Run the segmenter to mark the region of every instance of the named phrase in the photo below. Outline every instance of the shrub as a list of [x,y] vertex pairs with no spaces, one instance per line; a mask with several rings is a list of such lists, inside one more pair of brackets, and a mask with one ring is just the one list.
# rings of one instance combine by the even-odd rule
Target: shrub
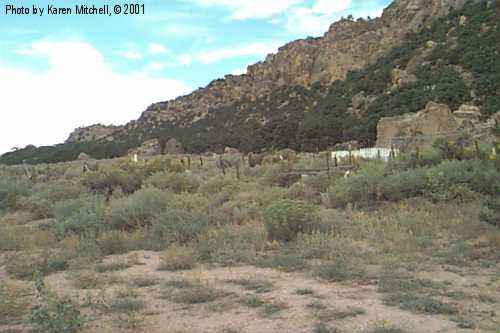
[[427,177],[425,169],[418,168],[405,171],[392,175],[386,177],[381,180],[379,189],[384,198],[390,201],[399,201],[408,198],[419,196],[424,193],[426,187]]
[[257,252],[261,251],[266,247],[267,241],[267,234],[264,226],[260,225],[249,224],[244,226],[235,226],[211,229],[199,237],[196,247],[201,260],[213,261],[223,264],[232,264],[240,262],[246,262],[252,258]]
[[330,189],[327,196],[330,207],[345,207],[350,203],[359,206],[365,206],[373,204],[377,201],[379,192],[379,182],[385,176],[384,164],[372,162],[365,165],[363,167],[359,172],[348,178],[341,179],[332,187]]
[[23,200],[22,205],[23,209],[27,210],[33,213],[34,217],[40,219],[54,217],[54,206],[57,202],[79,198],[84,191],[79,185],[73,182],[64,180],[61,180],[53,183],[46,183],[38,184],[33,187],[31,196]]
[[171,194],[154,188],[147,188],[138,191],[130,196],[114,202],[110,205],[107,221],[111,228],[128,230],[143,226],[150,225],[155,217],[156,216],[167,208],[172,198]]
[[50,333],[75,333],[80,331],[84,323],[84,319],[77,308],[77,306],[69,299],[61,299],[54,293],[47,289],[42,278],[38,276],[35,283],[39,305],[33,308],[27,320],[35,331]]
[[264,213],[264,220],[269,236],[273,240],[286,241],[290,241],[296,238],[299,233],[310,233],[317,229],[321,228],[321,220],[316,207],[302,202],[289,200],[281,200],[269,206]]
[[76,199],[57,203],[54,210],[55,212],[56,225],[54,227],[54,231],[60,236],[64,236],[71,233],[76,234],[90,233],[88,232],[97,233],[102,228],[105,214],[104,198],[97,196],[91,196],[89,197],[83,197]]
[[97,241],[100,251],[104,255],[109,255],[122,254],[128,252],[130,249],[128,244],[129,234],[125,232],[115,230],[111,230],[100,235]]
[[200,184],[196,176],[189,174],[184,173],[180,174],[174,173],[167,173],[159,172],[161,173],[156,173],[151,176],[145,181],[145,185],[154,187],[163,190],[169,190],[173,192],[178,194],[186,192],[190,193],[194,193],[199,189]]
[[212,223],[209,215],[201,211],[180,209],[175,208],[173,209],[165,210],[153,219],[151,230],[154,238],[159,242],[163,242],[165,246],[174,243],[186,244],[194,239],[204,231]]
[[500,228],[500,200],[498,199],[491,199],[487,201],[486,200],[485,207],[481,213],[481,220],[487,223],[497,227]]
[[19,208],[19,202],[21,198],[28,195],[31,186],[27,180],[22,180],[5,177],[1,176],[0,179],[0,210],[15,210]]
[[184,246],[172,245],[160,255],[160,264],[158,268],[160,270],[174,271],[183,270],[188,270],[193,269],[195,265],[197,260],[195,251],[192,249]]

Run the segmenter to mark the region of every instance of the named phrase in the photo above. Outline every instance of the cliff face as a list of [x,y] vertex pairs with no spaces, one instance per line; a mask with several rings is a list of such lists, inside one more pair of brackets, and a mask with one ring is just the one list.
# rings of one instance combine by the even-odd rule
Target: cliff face
[[153,104],[144,112],[138,121],[130,124],[131,127],[147,127],[165,121],[175,123],[182,117],[194,122],[205,117],[211,108],[218,108],[245,98],[252,101],[281,87],[289,85],[309,86],[315,83],[328,84],[344,78],[350,70],[361,68],[372,62],[402,41],[408,32],[415,32],[430,24],[435,19],[447,15],[450,10],[462,7],[467,0],[397,0],[384,10],[382,17],[369,21],[355,21],[343,20],[333,24],[323,37],[294,41],[280,48],[277,54],[269,55],[264,61],[248,67],[247,73],[239,76],[228,75],[224,79],[213,81],[206,87],[171,101]]

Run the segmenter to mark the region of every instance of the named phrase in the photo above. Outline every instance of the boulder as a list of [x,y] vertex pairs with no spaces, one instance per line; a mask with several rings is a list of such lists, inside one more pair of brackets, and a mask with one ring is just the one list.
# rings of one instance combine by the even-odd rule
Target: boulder
[[461,105],[459,109],[453,113],[453,115],[459,122],[468,121],[474,123],[476,123],[480,121],[481,115],[480,108],[478,107],[464,104],[462,105]]
[[224,154],[240,154],[239,150],[235,148],[230,147],[226,147],[224,150]]
[[422,145],[430,144],[440,136],[452,133],[458,130],[460,126],[460,122],[454,117],[450,109],[447,105],[430,102],[425,109],[416,113],[410,113],[399,116],[382,118],[377,125],[377,139],[376,146],[389,148],[394,144],[400,144],[402,140],[405,143],[412,143],[412,141],[417,141]]
[[392,72],[392,78],[393,88],[400,88],[409,84],[411,84],[417,82],[417,77],[413,74],[412,74],[405,70],[398,69],[394,69]]
[[82,152],[78,155],[77,160],[82,161],[87,161],[92,159],[93,158],[89,155],[83,152]]
[[361,92],[352,97],[352,104],[353,108],[358,110],[365,105],[366,101],[366,97],[364,92]]

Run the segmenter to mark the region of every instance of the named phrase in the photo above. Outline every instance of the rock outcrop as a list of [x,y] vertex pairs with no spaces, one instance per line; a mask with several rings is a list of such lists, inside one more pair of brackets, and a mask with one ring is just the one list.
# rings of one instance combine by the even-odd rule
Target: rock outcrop
[[385,9],[381,18],[355,21],[343,20],[333,24],[323,37],[294,41],[280,48],[278,53],[269,55],[264,61],[248,67],[246,74],[238,76],[230,75],[212,82],[206,87],[171,101],[153,104],[143,113],[138,121],[130,124],[129,127],[146,127],[163,122],[169,122],[181,126],[204,118],[210,110],[231,104],[244,98],[252,100],[267,94],[280,87],[288,85],[299,85],[307,87],[315,83],[328,84],[340,79],[344,79],[350,70],[359,69],[372,62],[395,46],[402,42],[407,33],[417,31],[428,25],[435,19],[447,15],[451,9],[462,7],[467,0],[397,0]]
[[461,125],[456,119],[447,105],[429,102],[424,110],[416,113],[412,113],[394,117],[382,118],[379,122],[377,128],[377,141],[376,146],[386,148],[403,143],[418,140],[421,145],[432,143],[437,137],[457,131]]
[[426,108],[420,112],[405,114],[400,116],[383,118],[379,121],[377,128],[377,147],[406,146],[411,145],[424,146],[432,143],[438,138],[442,137],[447,138],[451,138],[463,135],[467,135],[473,139],[480,139],[488,137],[492,135],[492,130],[496,125],[500,119],[500,112],[496,114],[484,121],[481,120],[481,113],[478,107],[464,104],[456,111],[452,113],[448,106],[431,102],[427,104]]
[[87,127],[81,127],[76,129],[71,133],[69,137],[65,142],[68,143],[82,142],[97,141],[109,137],[114,133],[122,128],[119,126],[106,126],[101,124],[97,124]]

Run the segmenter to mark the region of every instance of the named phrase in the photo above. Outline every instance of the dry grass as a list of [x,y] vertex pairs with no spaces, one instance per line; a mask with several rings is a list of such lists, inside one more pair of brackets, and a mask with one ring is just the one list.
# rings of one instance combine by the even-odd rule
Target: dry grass
[[172,245],[160,255],[160,264],[158,270],[172,271],[185,270],[189,270],[195,267],[197,260],[196,252],[191,248],[184,246]]

